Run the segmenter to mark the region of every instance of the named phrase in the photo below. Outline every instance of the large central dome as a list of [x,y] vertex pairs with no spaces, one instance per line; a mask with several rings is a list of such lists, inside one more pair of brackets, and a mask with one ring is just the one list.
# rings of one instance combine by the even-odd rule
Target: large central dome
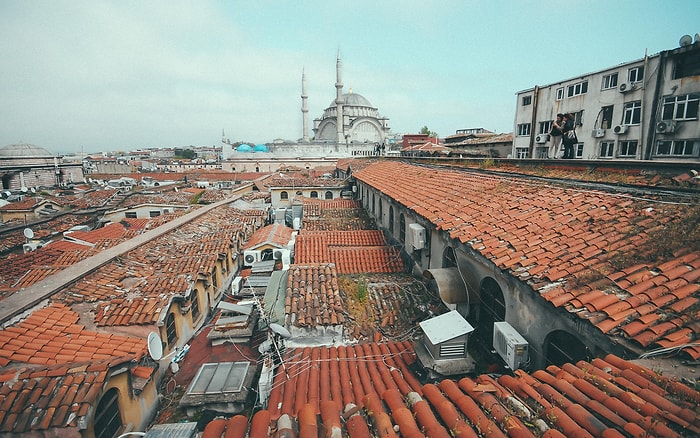
[[53,157],[54,155],[47,150],[41,147],[35,145],[22,143],[24,144],[11,144],[0,148],[0,157],[15,158],[42,158]]
[[[353,106],[372,107],[371,103],[364,97],[360,94],[349,92],[351,93],[346,93],[342,95],[343,104],[349,106]],[[334,108],[336,104],[334,99],[329,106]]]

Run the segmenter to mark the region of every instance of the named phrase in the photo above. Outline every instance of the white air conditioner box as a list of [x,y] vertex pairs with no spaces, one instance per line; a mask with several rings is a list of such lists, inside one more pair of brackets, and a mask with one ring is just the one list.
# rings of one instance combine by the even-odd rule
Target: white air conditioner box
[[241,290],[242,282],[242,277],[238,276],[237,275],[232,282],[231,287],[231,291],[233,295],[239,295]]
[[624,93],[631,91],[637,88],[637,84],[636,83],[624,82],[626,83],[621,83],[618,87],[619,92]]
[[549,139],[549,134],[538,134],[535,138],[535,142],[539,144],[543,144],[547,142]]
[[301,218],[299,217],[294,217],[293,220],[293,229],[295,230],[299,230],[301,227]]
[[511,369],[515,370],[520,368],[529,361],[528,342],[507,322],[494,322],[493,346],[496,351]]
[[261,261],[262,257],[262,252],[259,250],[247,250],[245,251],[244,252],[244,266],[252,266],[253,263]]
[[613,132],[616,134],[622,134],[626,133],[627,129],[627,125],[617,125],[613,128]]
[[283,266],[286,267],[291,263],[291,251],[288,249],[275,249],[273,252],[273,256],[274,260],[277,260],[282,261]]
[[419,224],[413,223],[409,225],[409,232],[411,241],[406,243],[411,244],[414,250],[419,250],[425,248],[425,235],[426,231],[424,227]]
[[656,124],[656,132],[659,133],[673,133],[675,130],[676,126],[674,122],[672,121],[661,121]]
[[593,129],[592,134],[593,137],[596,138],[600,138],[605,136],[605,129],[599,128],[595,128],[597,129]]

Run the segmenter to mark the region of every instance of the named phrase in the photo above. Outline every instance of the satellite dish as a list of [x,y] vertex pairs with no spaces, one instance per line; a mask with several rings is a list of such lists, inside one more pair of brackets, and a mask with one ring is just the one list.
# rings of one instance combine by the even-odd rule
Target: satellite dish
[[29,228],[25,228],[23,232],[24,236],[28,239],[32,239],[34,236],[34,232]]
[[700,42],[700,33],[696,33],[694,37],[694,42],[696,43]]
[[684,35],[680,38],[679,43],[679,45],[682,46],[687,46],[693,43],[693,38],[689,35]]
[[149,333],[147,342],[148,346],[148,350],[151,358],[157,361],[161,359],[163,352],[161,340],[159,336],[156,332]]
[[33,193],[36,193],[36,189],[33,187],[31,189],[30,187],[30,191]]
[[271,330],[275,333],[279,335],[283,338],[290,338],[291,334],[287,329],[280,325],[276,323],[271,323],[269,326]]
[[26,193],[28,190],[28,188],[24,186],[22,186],[20,190],[22,191],[20,192]]

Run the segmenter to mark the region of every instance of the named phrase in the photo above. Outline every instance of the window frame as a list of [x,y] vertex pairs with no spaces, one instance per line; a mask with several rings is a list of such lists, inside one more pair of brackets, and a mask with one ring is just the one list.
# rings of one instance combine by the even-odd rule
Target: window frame
[[662,99],[661,110],[661,120],[674,121],[681,121],[698,120],[698,113],[700,109],[700,93],[690,93],[685,95],[673,96],[667,96]]
[[641,121],[641,117],[642,107],[641,101],[634,101],[632,102],[625,102],[623,108],[623,124],[630,126],[636,125],[640,125]]
[[588,80],[583,80],[585,81],[578,82],[574,84],[568,85],[566,88],[566,97],[570,98],[579,96],[587,93],[588,87]]
[[[639,145],[637,140],[621,140],[618,142],[617,157],[622,158],[628,158],[632,157],[632,158],[636,157]],[[633,148],[633,153],[630,153],[630,148]]]
[[603,75],[601,83],[601,90],[616,89],[618,85],[619,73],[615,72],[605,75]]
[[628,69],[628,75],[627,75],[629,83],[634,83],[643,82],[644,78],[644,66],[635,66],[637,67],[632,67]]
[[517,136],[530,136],[531,134],[531,123],[522,123],[517,125]]
[[615,146],[615,141],[609,140],[604,140],[599,143],[599,158],[614,158]]
[[532,96],[530,95],[526,95],[522,97],[522,106],[528,106],[532,104]]

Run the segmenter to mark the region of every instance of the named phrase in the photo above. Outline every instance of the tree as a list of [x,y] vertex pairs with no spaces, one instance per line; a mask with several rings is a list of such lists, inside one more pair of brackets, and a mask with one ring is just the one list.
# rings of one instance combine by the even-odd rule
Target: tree
[[422,134],[426,134],[430,137],[438,138],[438,133],[432,131],[431,132],[427,126],[423,126],[420,131],[419,133]]

